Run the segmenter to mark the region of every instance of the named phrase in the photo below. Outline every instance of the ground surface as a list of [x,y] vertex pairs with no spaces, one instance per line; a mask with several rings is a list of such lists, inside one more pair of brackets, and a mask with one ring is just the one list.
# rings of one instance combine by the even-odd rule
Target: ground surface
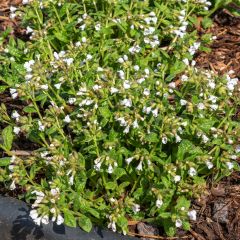
[[[129,228],[133,235],[143,237],[142,239],[180,239],[203,240],[240,240],[240,173],[234,173],[229,177],[224,179],[216,185],[209,184],[207,194],[197,201],[194,201],[193,206],[198,211],[198,217],[197,221],[192,223],[192,229],[190,232],[178,231],[179,237],[169,238],[161,237],[161,230],[155,228],[142,223],[134,223],[130,222]],[[214,25],[207,31],[212,33],[217,38],[210,47],[211,53],[198,53],[196,59],[198,67],[212,70],[222,75],[230,70],[235,70],[235,76],[240,78],[240,18],[234,16],[226,10],[220,10],[214,17]],[[24,39],[24,32],[19,26],[17,21],[13,21],[8,18],[9,4],[17,4],[22,1],[16,0],[12,1],[0,0],[0,31],[6,30],[7,26],[12,26],[14,30],[12,34],[19,36],[20,34]],[[17,109],[21,111],[22,107],[20,102],[14,101],[6,94],[0,94],[0,102],[4,102],[10,109]],[[14,146],[16,150],[32,150],[35,146],[27,142],[22,141]],[[199,24],[198,28],[199,34],[203,34],[204,31]]]

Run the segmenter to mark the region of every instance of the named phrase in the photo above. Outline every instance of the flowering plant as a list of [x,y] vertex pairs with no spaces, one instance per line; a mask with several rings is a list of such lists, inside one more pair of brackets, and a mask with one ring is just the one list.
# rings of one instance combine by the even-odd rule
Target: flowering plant
[[[196,211],[191,208],[190,199],[199,197],[205,190],[207,176],[212,176],[216,180],[231,173],[233,169],[239,169],[235,161],[239,155],[240,149],[237,136],[240,132],[239,124],[236,120],[236,107],[239,103],[239,89],[238,82],[231,71],[227,76],[217,77],[213,72],[198,70],[192,57],[202,44],[211,41],[211,35],[205,35],[199,40],[194,30],[194,11],[204,11],[211,3],[207,1],[114,1],[91,1],[85,0],[80,3],[55,1],[35,1],[21,9],[13,9],[14,17],[21,16],[31,39],[25,43],[20,40],[11,39],[7,45],[2,44],[2,61],[6,64],[0,68],[4,74],[4,88],[8,88],[13,99],[20,99],[24,106],[23,111],[15,110],[10,112],[3,103],[0,109],[0,121],[6,126],[2,131],[2,141],[0,146],[8,156],[0,159],[1,170],[3,174],[2,181],[9,182],[10,190],[21,186],[26,190],[25,199],[32,203],[31,217],[38,224],[47,224],[50,218],[58,224],[64,223],[74,228],[77,224],[87,231],[91,231],[92,223],[100,225],[108,221],[107,226],[114,231],[128,232],[128,220],[150,221],[163,227],[168,235],[174,235],[177,227],[182,227],[186,230],[190,229],[189,220],[196,220]],[[38,148],[26,157],[17,156],[12,150],[12,141],[18,138],[26,138],[38,144]]]

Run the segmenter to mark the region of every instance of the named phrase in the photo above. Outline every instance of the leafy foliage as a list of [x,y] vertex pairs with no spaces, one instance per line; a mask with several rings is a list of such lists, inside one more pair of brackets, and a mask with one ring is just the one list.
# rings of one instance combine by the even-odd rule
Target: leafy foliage
[[[103,224],[108,220],[108,227],[114,231],[120,230],[124,233],[128,233],[128,219],[153,221],[163,227],[168,235],[174,235],[177,227],[190,228],[189,219],[195,220],[194,210],[190,210],[190,200],[194,197],[199,197],[205,190],[206,176],[213,176],[218,179],[229,174],[238,167],[234,161],[239,155],[238,136],[240,132],[239,124],[234,117],[239,101],[238,80],[230,74],[220,77],[211,72],[197,69],[193,58],[196,51],[211,41],[212,36],[204,35],[200,40],[195,30],[196,17],[194,12],[206,14],[206,4],[195,1],[120,1],[86,0],[84,1],[34,1],[15,12],[17,16],[22,13],[22,20],[30,39],[26,42],[10,37],[4,32],[1,43],[1,73],[2,91],[8,88],[13,99],[17,98],[26,106],[20,111],[7,109],[3,103],[0,108],[0,121],[7,126],[2,132],[0,145],[8,157],[0,159],[2,175],[1,181],[11,182],[10,190],[20,186],[27,189],[26,200],[35,199],[31,216],[37,224],[48,223],[50,217],[60,225],[63,221],[69,226],[74,227],[78,225],[86,231],[90,231],[93,224]],[[38,144],[39,148],[26,158],[15,156],[11,150],[13,141],[18,138],[26,138]],[[209,20],[206,16],[204,25],[209,26]]]

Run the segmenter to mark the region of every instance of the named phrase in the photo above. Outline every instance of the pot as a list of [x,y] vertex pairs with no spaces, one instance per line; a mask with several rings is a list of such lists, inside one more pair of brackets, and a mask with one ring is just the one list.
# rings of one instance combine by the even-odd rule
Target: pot
[[29,215],[30,208],[27,204],[22,201],[10,197],[0,196],[0,239],[3,240],[135,240],[138,238],[126,236],[103,229],[96,227],[89,233],[85,232],[79,228],[73,228],[63,225],[57,225],[53,221],[46,225],[42,224],[43,225],[39,226],[34,223]]

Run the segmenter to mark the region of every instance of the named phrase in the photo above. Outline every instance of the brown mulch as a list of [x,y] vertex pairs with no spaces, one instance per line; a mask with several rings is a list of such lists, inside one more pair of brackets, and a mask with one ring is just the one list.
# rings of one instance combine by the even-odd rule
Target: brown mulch
[[[190,232],[178,231],[179,237],[168,238],[155,235],[157,230],[143,223],[133,223],[129,228],[133,235],[147,239],[170,239],[213,240],[240,240],[240,173],[233,173],[231,176],[224,179],[215,186],[209,186],[208,190],[208,194],[193,203],[193,207],[197,210],[198,214],[197,221],[192,223],[192,228]],[[206,31],[199,26],[198,28],[199,34],[210,33],[217,37],[211,46],[211,53],[200,52],[196,57],[198,67],[212,70],[219,74],[223,74],[231,70],[235,70],[235,76],[240,77],[240,18],[234,16],[226,10],[220,10],[214,17],[214,25]],[[16,36],[23,36],[24,32],[19,26],[17,19],[13,20],[9,18],[9,7],[12,5],[17,6],[23,0],[0,0],[0,32],[5,31],[9,26],[13,28],[12,34]],[[4,102],[10,110],[17,109],[21,112],[22,105],[16,101],[13,102],[7,94],[0,94],[0,102]],[[28,150],[34,149],[34,145],[28,142],[21,142],[14,147],[20,150]]]
[[216,39],[210,47],[212,51],[209,53],[201,52],[195,59],[199,67],[212,70],[217,73],[222,74],[234,69],[236,76],[240,76],[240,17],[235,17],[228,11],[224,9],[218,12],[214,17],[214,23],[212,27],[206,31],[201,28],[198,29],[200,34],[207,33],[212,33],[213,36],[216,36]]

